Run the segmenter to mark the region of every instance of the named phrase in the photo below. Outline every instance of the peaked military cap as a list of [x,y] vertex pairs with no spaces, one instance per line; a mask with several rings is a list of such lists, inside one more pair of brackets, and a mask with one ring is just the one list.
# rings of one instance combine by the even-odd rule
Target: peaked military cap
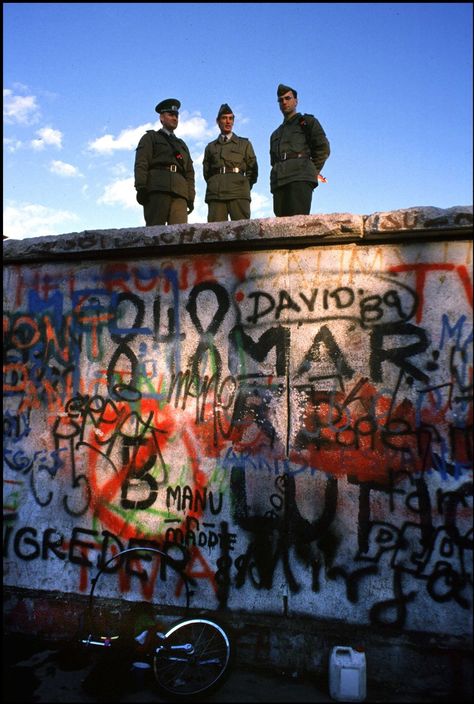
[[156,105],[155,110],[157,113],[170,112],[174,112],[178,113],[181,105],[180,101],[171,97],[170,99],[166,99],[162,101]]
[[278,97],[285,94],[290,91],[292,91],[296,99],[297,95],[297,91],[294,88],[281,84],[280,83],[277,89],[277,95]]
[[218,119],[224,114],[230,114],[234,115],[232,110],[228,104],[222,104],[218,112],[217,119]]

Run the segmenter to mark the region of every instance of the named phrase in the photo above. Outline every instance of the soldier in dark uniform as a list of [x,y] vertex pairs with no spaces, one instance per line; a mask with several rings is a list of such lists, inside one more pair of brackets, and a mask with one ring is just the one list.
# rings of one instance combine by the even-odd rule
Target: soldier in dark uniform
[[194,209],[195,187],[195,177],[192,159],[188,148],[184,141],[174,136],[174,131],[178,124],[180,101],[173,99],[165,99],[154,108],[160,114],[161,130],[148,130],[139,141],[136,151],[135,166],[135,183],[137,201],[143,206],[146,226],[185,223],[188,215]]
[[233,133],[234,115],[228,104],[223,104],[220,108],[216,120],[221,133],[219,137],[206,146],[203,162],[203,173],[207,186],[205,200],[208,205],[208,222],[233,220],[250,219],[251,188],[257,180],[258,174],[258,166],[256,157],[251,143],[247,138],[239,137]]
[[317,187],[319,174],[330,153],[329,142],[321,125],[314,116],[297,112],[297,91],[290,87],[280,84],[277,90],[278,102],[284,118],[283,122],[272,134],[270,140],[270,151],[271,167],[270,182],[273,198],[274,212],[276,216],[288,216],[310,213],[313,190]]

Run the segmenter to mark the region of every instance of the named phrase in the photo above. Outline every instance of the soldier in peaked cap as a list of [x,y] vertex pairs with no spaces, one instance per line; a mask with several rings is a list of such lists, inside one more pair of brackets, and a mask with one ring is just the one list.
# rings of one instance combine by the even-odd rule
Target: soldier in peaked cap
[[136,195],[137,201],[143,206],[146,226],[186,223],[188,214],[194,209],[195,187],[195,177],[192,159],[188,148],[184,141],[174,136],[174,131],[178,125],[180,101],[172,97],[157,104],[155,110],[159,114],[162,127],[159,131],[149,130],[141,137],[137,147],[134,167]]
[[208,222],[233,220],[250,219],[251,189],[258,178],[258,164],[251,142],[246,138],[237,136],[233,131],[234,121],[234,113],[228,104],[224,102],[219,109],[216,121],[220,131],[219,137],[208,144],[205,150],[203,162],[203,173],[207,186],[205,200],[208,205]]
[[296,90],[286,85],[280,84],[277,90],[277,98],[283,117],[283,122],[272,134],[270,140],[270,152],[271,166],[270,183],[273,200],[274,212],[276,216],[287,216],[310,213],[313,190],[318,186],[318,176],[330,153],[330,145],[322,126],[313,115],[298,113],[297,108],[298,102]]
[[172,98],[166,99],[157,104],[155,111],[159,114],[167,112],[170,112],[179,114],[179,110],[181,106],[181,104],[179,100]]

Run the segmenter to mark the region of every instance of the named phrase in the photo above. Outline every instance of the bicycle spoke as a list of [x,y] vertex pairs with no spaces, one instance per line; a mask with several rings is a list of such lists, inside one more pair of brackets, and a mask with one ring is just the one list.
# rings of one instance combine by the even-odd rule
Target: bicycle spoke
[[[155,656],[154,667],[155,675],[159,685],[169,692],[178,695],[191,695],[203,692],[214,686],[223,675],[228,666],[230,653],[230,646],[227,636],[217,624],[203,619],[197,619],[184,622],[171,629],[166,636],[166,646]],[[184,644],[189,642],[193,647],[192,652],[178,655],[172,651],[171,647]]]

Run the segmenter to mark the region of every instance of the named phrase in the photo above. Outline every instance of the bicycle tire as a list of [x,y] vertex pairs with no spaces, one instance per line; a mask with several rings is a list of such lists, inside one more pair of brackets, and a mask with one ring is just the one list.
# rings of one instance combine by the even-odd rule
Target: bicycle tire
[[[153,662],[154,674],[159,690],[175,699],[187,699],[213,691],[223,684],[229,671],[232,651],[230,638],[223,628],[213,621],[201,618],[184,619],[172,627],[165,634],[165,648],[154,655]],[[193,649],[191,654],[179,651],[172,651],[169,646],[191,644]]]

